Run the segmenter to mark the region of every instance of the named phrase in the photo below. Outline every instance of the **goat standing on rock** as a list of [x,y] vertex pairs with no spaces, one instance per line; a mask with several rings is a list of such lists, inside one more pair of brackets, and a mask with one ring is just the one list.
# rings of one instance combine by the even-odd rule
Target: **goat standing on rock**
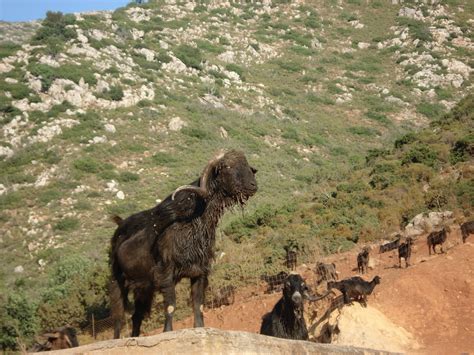
[[381,278],[379,276],[375,276],[370,282],[366,281],[359,277],[354,277],[346,279],[336,282],[328,282],[328,290],[335,288],[339,290],[343,295],[345,304],[349,304],[352,300],[356,300],[365,305],[367,304],[367,296],[372,293],[376,285],[380,283]]
[[304,312],[303,299],[305,298],[311,301],[316,301],[327,296],[330,292],[319,297],[309,296],[309,289],[300,275],[296,274],[290,274],[285,281],[283,289],[283,296],[276,304],[271,312],[263,316],[261,325],[260,334],[282,338],[298,340],[309,340],[308,332],[304,317]]
[[165,319],[164,331],[171,331],[173,316],[176,306],[175,286],[182,278],[189,278],[191,282],[191,296],[193,303],[194,327],[204,327],[203,313],[204,296],[214,254],[216,227],[225,210],[236,205],[245,205],[246,201],[257,192],[257,184],[255,178],[256,170],[250,166],[242,152],[230,151],[214,158],[207,164],[200,178],[189,185],[182,186],[153,209],[137,213],[122,221],[119,217],[114,218],[119,225],[112,239],[110,260],[112,269],[112,279],[110,291],[112,314],[115,324],[114,337],[119,338],[122,319],[127,303],[129,291],[133,289],[135,308],[132,318],[132,336],[139,336],[141,324],[146,314],[150,312],[154,294],[157,290],[164,295]]

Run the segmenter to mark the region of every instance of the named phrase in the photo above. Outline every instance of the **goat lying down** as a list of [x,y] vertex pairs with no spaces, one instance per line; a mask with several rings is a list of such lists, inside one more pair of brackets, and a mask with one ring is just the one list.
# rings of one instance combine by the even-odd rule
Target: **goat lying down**
[[272,311],[263,316],[261,325],[260,334],[282,338],[298,340],[308,340],[308,332],[304,317],[304,309],[303,300],[317,301],[325,297],[331,293],[330,291],[319,297],[309,295],[309,289],[305,282],[299,274],[290,274],[284,282],[282,298],[277,302]]
[[76,334],[76,330],[73,328],[68,326],[64,326],[56,329],[48,333],[42,334],[42,337],[47,339],[43,344],[37,343],[30,349],[30,352],[37,352],[57,350],[66,349],[76,347],[80,346],[79,345]]

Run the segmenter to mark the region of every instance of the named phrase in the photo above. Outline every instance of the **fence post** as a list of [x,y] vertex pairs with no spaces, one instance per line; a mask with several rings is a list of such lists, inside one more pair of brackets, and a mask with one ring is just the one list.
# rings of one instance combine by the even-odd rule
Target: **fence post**
[[92,312],[92,334],[94,339],[96,339],[95,324],[94,314]]

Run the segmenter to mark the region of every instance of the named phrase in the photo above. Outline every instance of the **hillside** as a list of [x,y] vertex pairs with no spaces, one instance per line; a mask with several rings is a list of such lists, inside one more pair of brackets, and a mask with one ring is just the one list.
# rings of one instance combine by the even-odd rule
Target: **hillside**
[[[339,318],[340,333],[334,344],[354,346],[393,351],[402,351],[443,354],[452,353],[472,352],[474,348],[472,337],[474,313],[472,302],[474,271],[471,260],[474,256],[474,244],[471,239],[467,244],[462,244],[459,230],[453,228],[453,232],[448,237],[446,254],[440,254],[429,257],[426,245],[426,235],[420,236],[414,245],[411,267],[399,269],[397,255],[394,251],[377,255],[378,245],[374,245],[372,251],[372,267],[363,278],[369,280],[378,274],[382,280],[368,300],[368,309],[357,306],[345,306]],[[205,311],[206,326],[227,330],[235,330],[259,333],[261,317],[272,308],[281,296],[280,294],[264,295],[263,289],[252,286],[238,290],[233,305]],[[357,251],[351,251],[323,258],[323,262],[335,262],[340,279],[356,275],[355,271]],[[309,284],[314,284],[314,264],[298,266],[297,271],[306,277]],[[411,334],[410,343],[398,343],[405,338],[397,338],[399,326]],[[192,316],[177,324],[175,329],[192,328]],[[306,305],[307,319],[311,319],[313,307]],[[382,320],[373,310],[381,312],[388,319]],[[376,325],[382,326],[381,331],[376,332]]]
[[[108,216],[113,213],[125,215],[153,206],[179,186],[194,180],[217,149],[241,148],[258,171],[259,191],[242,213],[227,213],[218,232],[217,249],[222,257],[215,267],[210,284],[214,287],[232,283],[243,284],[263,273],[280,271],[284,244],[298,245],[303,261],[312,262],[319,256],[352,248],[358,243],[386,237],[420,212],[451,209],[460,221],[470,216],[474,198],[472,180],[473,134],[472,61],[474,4],[468,1],[443,1],[432,4],[386,1],[307,1],[302,2],[268,1],[252,4],[220,3],[201,4],[154,0],[144,5],[130,5],[112,12],[66,15],[51,12],[32,36],[31,25],[8,25],[9,31],[20,34],[13,42],[4,41],[5,31],[0,32],[0,231],[0,295],[7,305],[0,315],[8,321],[2,331],[12,336],[17,328],[27,342],[36,331],[67,321],[85,327],[93,313],[97,318],[107,317],[107,250],[114,227]],[[179,293],[179,318],[189,314],[183,284]],[[19,311],[28,321],[24,329],[15,322]]]

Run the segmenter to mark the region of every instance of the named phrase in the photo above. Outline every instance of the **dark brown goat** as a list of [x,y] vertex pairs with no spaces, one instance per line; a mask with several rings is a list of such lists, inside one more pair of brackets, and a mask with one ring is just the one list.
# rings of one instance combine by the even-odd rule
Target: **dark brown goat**
[[447,238],[447,233],[450,232],[450,228],[447,226],[442,229],[442,230],[438,231],[434,231],[430,233],[427,237],[427,243],[429,250],[429,255],[431,255],[431,250],[432,248],[434,254],[436,254],[436,250],[435,249],[436,245],[440,245],[441,251],[441,253],[444,253],[442,244],[443,245]]
[[413,239],[410,237],[408,237],[405,242],[400,245],[399,245],[398,249],[399,261],[399,266],[401,269],[401,259],[403,258],[405,259],[406,267],[408,267],[410,261],[412,249]]
[[135,307],[132,319],[132,336],[139,336],[142,320],[150,311],[155,291],[162,293],[164,298],[165,316],[164,331],[171,331],[173,316],[176,306],[175,286],[182,278],[189,278],[191,282],[191,297],[193,302],[194,320],[194,327],[204,327],[203,314],[204,295],[208,284],[208,278],[214,253],[216,227],[225,210],[236,205],[244,206],[247,200],[257,192],[257,184],[255,178],[256,170],[250,166],[242,152],[230,151],[214,158],[208,163],[200,178],[191,184],[176,189],[174,193],[153,209],[133,215],[120,223],[112,239],[111,257],[112,271],[111,296],[112,317],[115,321],[114,337],[118,339],[129,290],[133,290]]
[[369,255],[369,249],[368,247],[364,247],[362,251],[358,254],[357,258],[358,272],[362,274],[366,273],[368,271]]
[[398,234],[396,235],[396,239],[392,241],[382,245],[380,245],[379,252],[380,253],[384,253],[398,248],[400,244],[401,236],[402,235]]
[[342,292],[344,299],[344,303],[348,304],[355,300],[366,306],[367,302],[367,296],[372,293],[376,285],[380,283],[381,278],[379,276],[375,276],[370,282],[366,281],[359,277],[354,277],[346,279],[336,282],[328,282],[328,290],[335,288]]
[[470,234],[474,234],[474,221],[470,221],[462,224],[460,226],[462,238],[463,243],[465,243],[467,238]]
[[51,332],[41,335],[48,340],[42,344],[36,343],[30,351],[35,352],[57,350],[66,349],[76,347],[80,346],[79,345],[76,334],[76,330],[71,327],[66,326],[54,330]]

